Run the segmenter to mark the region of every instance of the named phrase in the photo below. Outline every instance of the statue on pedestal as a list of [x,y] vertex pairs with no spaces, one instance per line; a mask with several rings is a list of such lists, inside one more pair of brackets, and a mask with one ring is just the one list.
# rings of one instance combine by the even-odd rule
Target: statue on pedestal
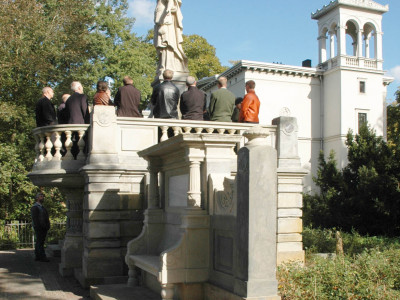
[[176,73],[188,73],[187,58],[183,50],[182,44],[183,40],[182,32],[183,28],[182,21],[183,17],[180,8],[183,0],[158,0],[155,11],[154,44],[156,48],[159,61],[157,69],[157,76],[160,76],[166,68],[173,71]]

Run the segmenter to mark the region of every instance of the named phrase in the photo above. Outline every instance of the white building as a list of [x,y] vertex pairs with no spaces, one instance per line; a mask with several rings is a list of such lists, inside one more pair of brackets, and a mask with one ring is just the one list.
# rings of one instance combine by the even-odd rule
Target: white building
[[[327,156],[332,148],[335,152],[339,167],[343,167],[347,162],[347,149],[345,145],[346,135],[351,128],[356,134],[361,123],[366,122],[380,135],[386,136],[386,86],[394,80],[384,76],[382,50],[382,15],[389,10],[388,5],[382,5],[370,0],[335,0],[312,14],[312,18],[318,21],[318,34],[319,62],[317,68],[312,68],[309,61],[304,61],[302,67],[251,61],[241,61],[220,75],[228,78],[228,87],[237,97],[245,95],[245,82],[253,79],[256,83],[256,92],[261,102],[259,118],[261,124],[271,124],[272,119],[281,115],[289,115],[297,118],[299,127],[299,150],[302,166],[310,171],[304,182],[309,189],[312,185],[312,174],[316,174],[319,153],[322,149]],[[199,85],[209,96],[216,88],[216,77],[199,80]]]

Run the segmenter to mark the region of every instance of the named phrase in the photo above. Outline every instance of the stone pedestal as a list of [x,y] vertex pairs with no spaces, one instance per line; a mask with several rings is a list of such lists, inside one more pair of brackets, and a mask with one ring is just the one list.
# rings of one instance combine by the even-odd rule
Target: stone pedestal
[[301,168],[300,159],[298,155],[298,128],[296,118],[283,116],[273,120],[273,125],[277,125],[277,137],[278,165],[277,173],[278,179],[278,225],[277,248],[277,263],[279,264],[291,261],[298,261],[304,263],[305,259],[302,240],[302,209],[303,205],[302,200],[303,185],[302,183],[303,177],[307,174],[307,170]]
[[60,188],[61,192],[66,196],[68,212],[67,213],[67,227],[66,234],[61,251],[61,262],[59,265],[59,271],[62,276],[72,276],[75,268],[80,268],[82,264],[82,251],[83,247],[82,224],[82,212],[83,192],[83,188],[78,189],[70,188]]
[[280,299],[277,293],[276,266],[276,230],[277,180],[276,176],[277,162],[276,150],[267,145],[266,139],[267,133],[257,126],[244,134],[249,141],[238,153],[237,182],[238,189],[237,196],[236,241],[236,251],[234,261],[234,293],[246,299]]

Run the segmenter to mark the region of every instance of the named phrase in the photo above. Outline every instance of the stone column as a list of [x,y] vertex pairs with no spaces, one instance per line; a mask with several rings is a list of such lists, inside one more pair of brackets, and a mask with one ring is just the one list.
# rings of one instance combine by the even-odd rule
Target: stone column
[[335,32],[333,31],[329,31],[330,37],[329,35],[330,41],[330,58],[331,60],[334,56],[335,58],[335,42],[334,38]]
[[327,37],[325,36],[320,36],[319,38],[318,36],[319,46],[319,63],[322,63],[326,61],[327,60],[326,43]]
[[280,264],[284,262],[295,261],[305,262],[302,240],[302,198],[303,186],[302,179],[307,174],[306,170],[301,168],[300,159],[298,155],[298,128],[296,118],[283,116],[273,120],[272,124],[277,126],[277,140],[276,145],[278,153],[278,219],[277,252],[277,263]]
[[148,209],[159,209],[160,207],[159,190],[158,177],[160,169],[160,165],[159,161],[154,158],[153,158],[149,161],[149,165],[148,169],[150,174],[149,187],[148,194],[149,192],[148,201]]
[[346,26],[338,26],[336,29],[337,35],[337,40],[338,50],[337,56],[346,55]]
[[82,264],[83,241],[82,230],[82,215],[83,193],[83,188],[60,188],[61,192],[66,196],[68,212],[67,213],[67,227],[66,234],[61,251],[61,262],[59,265],[59,271],[62,276],[72,276],[75,268],[81,268]]
[[190,163],[189,181],[188,202],[188,207],[191,208],[200,208],[201,206],[201,182],[200,165],[200,161],[196,160],[191,160]]
[[276,174],[277,162],[277,155],[275,149],[267,145],[267,139],[268,132],[257,125],[243,135],[250,141],[238,151],[237,184],[238,188],[237,199],[237,213],[235,233],[236,252],[234,256],[234,293],[246,299],[280,299],[277,293],[276,266],[276,224],[277,182]]
[[365,40],[365,56],[366,58],[370,58],[370,39],[371,35],[367,36],[366,36],[364,40]]
[[363,57],[362,49],[363,47],[362,48],[363,43],[362,42],[363,30],[358,30],[357,35],[357,51],[355,56],[359,57]]

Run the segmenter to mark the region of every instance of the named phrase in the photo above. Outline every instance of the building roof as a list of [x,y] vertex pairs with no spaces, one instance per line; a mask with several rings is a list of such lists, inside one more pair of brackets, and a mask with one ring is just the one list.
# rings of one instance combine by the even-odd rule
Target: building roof
[[328,5],[324,5],[324,7],[311,14],[312,19],[318,19],[340,5],[365,9],[372,11],[383,13],[387,12],[389,9],[389,5],[382,5],[374,1],[370,0],[333,0],[335,1],[331,1]]
[[206,90],[216,85],[218,77],[223,76],[229,79],[240,73],[245,70],[259,71],[269,73],[284,74],[296,76],[315,77],[321,74],[321,72],[315,68],[293,66],[273,63],[257,62],[256,61],[240,60],[237,64],[233,66],[218,76],[218,75],[211,77],[204,78],[198,81],[197,86],[202,89]]

